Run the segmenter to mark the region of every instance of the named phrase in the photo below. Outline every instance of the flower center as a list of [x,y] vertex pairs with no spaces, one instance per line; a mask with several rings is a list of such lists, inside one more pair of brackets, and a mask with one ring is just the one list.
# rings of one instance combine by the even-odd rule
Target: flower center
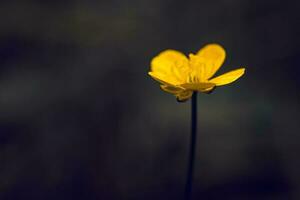
[[194,71],[193,71],[190,73],[189,74],[187,78],[187,82],[190,83],[199,83],[200,81],[199,82],[199,77],[198,77],[196,72]]

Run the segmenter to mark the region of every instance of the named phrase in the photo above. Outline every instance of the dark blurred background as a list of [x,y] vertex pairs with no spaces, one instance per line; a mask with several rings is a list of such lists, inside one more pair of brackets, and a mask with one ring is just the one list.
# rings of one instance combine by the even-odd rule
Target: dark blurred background
[[190,125],[190,102],[178,103],[173,96],[160,91],[158,84],[147,75],[151,59],[162,50],[172,48],[186,53],[195,52],[204,45],[212,42],[222,44],[227,50],[227,60],[218,74],[243,66],[247,68],[246,75],[237,82],[226,87],[219,88],[211,95],[200,94],[198,101],[199,125],[193,199],[217,200],[221,199],[236,200],[300,200],[300,148],[299,61],[299,1],[209,0],[138,0],[124,1],[118,0],[102,1],[90,0],[86,1],[32,0],[20,1],[1,0],[0,7],[0,200],[32,199],[54,200],[125,200],[182,199],[186,172]]

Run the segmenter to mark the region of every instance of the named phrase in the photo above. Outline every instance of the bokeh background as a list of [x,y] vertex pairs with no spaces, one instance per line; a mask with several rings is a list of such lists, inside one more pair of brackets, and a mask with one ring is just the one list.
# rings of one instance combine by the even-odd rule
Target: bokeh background
[[299,55],[299,1],[219,0],[132,0],[88,1],[30,0],[1,0],[0,5],[0,200],[32,199],[55,200],[125,200],[182,199],[184,187],[189,140],[190,120],[190,102],[178,103],[173,96],[160,91],[158,84],[147,75],[151,58],[163,50],[171,48],[187,53],[194,52],[207,43],[219,43],[225,47],[228,55],[225,64],[218,74],[243,66],[247,68],[246,75],[234,84],[220,88],[210,95],[200,94],[198,101],[199,125],[193,196],[197,199],[217,200],[221,199],[236,200],[300,200],[300,154]]

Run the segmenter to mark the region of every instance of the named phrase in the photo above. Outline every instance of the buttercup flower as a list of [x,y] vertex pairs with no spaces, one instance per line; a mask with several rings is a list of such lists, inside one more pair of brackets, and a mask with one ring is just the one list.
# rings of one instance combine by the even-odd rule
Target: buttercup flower
[[176,96],[178,101],[186,101],[191,97],[194,91],[209,93],[213,91],[216,87],[228,84],[233,82],[242,76],[245,72],[245,68],[240,68],[229,72],[214,78],[212,77],[222,65],[226,56],[225,50],[219,44],[208,44],[201,49],[195,54],[189,54],[188,58],[180,52],[175,50],[165,50],[151,60],[151,70],[148,74],[161,84],[161,89]]

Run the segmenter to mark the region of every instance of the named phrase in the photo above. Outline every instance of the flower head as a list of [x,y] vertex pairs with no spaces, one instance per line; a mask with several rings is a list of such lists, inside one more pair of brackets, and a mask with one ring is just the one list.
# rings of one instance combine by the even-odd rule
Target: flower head
[[201,49],[195,54],[189,54],[189,58],[183,54],[175,50],[165,50],[151,60],[151,70],[148,74],[161,84],[161,89],[176,96],[178,101],[186,101],[191,97],[194,91],[197,91],[205,93],[210,93],[218,86],[226,85],[233,82],[242,76],[245,72],[245,68],[241,68],[234,70],[213,78],[212,77],[222,65],[226,56],[225,50],[219,44],[208,44]]

